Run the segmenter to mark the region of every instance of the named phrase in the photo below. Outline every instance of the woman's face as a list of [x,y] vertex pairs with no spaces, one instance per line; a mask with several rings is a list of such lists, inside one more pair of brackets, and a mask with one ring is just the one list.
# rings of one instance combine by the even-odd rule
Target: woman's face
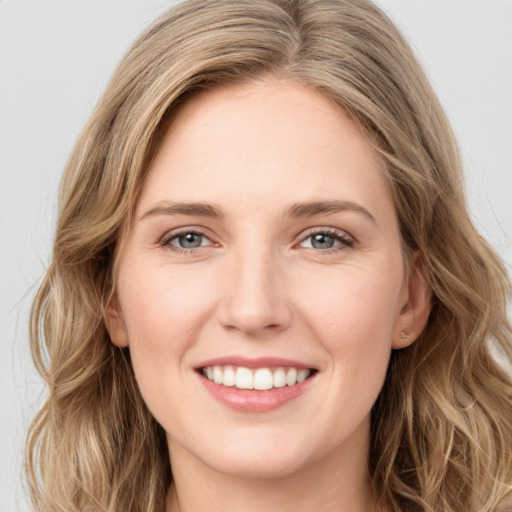
[[378,158],[353,121],[327,97],[290,82],[269,81],[250,85],[222,87],[199,95],[181,107],[152,164],[136,208],[134,224],[119,250],[117,271],[117,297],[107,312],[107,324],[114,344],[129,347],[135,373],[144,401],[166,432],[172,457],[186,456],[213,469],[230,474],[253,476],[281,476],[329,458],[348,457],[355,464],[366,458],[371,409],[383,384],[391,350],[412,342],[400,336],[401,331],[414,331],[415,292],[404,276],[397,219],[392,198]]

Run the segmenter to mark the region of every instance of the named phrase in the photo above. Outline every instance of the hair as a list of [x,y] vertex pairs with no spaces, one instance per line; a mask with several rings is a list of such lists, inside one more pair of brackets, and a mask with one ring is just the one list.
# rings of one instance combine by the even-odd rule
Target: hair
[[[460,159],[451,129],[433,91],[407,43],[384,13],[366,0],[188,0],[165,13],[134,44],[119,65],[70,156],[61,182],[58,223],[52,258],[34,302],[31,317],[31,346],[36,366],[49,387],[49,396],[29,429],[26,454],[28,480],[35,509],[46,512],[164,511],[165,495],[172,478],[163,429],[150,414],[141,397],[131,367],[129,351],[111,344],[104,322],[105,308],[115,289],[114,266],[116,244],[129,223],[148,168],[176,108],[192,94],[225,84],[248,83],[269,76],[302,84],[331,98],[359,125],[382,158],[395,201],[406,263],[418,251],[433,294],[433,308],[426,328],[417,341],[406,349],[393,351],[385,384],[372,412],[369,473],[379,505],[394,511],[485,512],[500,510],[512,493],[512,386],[506,365],[512,360],[512,333],[506,310],[511,285],[500,259],[473,227],[465,204]],[[493,351],[499,351],[505,365],[497,361]]]

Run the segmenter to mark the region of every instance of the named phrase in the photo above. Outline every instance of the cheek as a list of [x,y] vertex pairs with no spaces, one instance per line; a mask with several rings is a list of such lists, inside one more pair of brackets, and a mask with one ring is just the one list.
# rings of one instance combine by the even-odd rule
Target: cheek
[[315,281],[302,279],[302,284],[296,287],[296,300],[300,305],[300,309],[306,313],[309,323],[317,329],[321,330],[327,338],[333,341],[353,339],[370,343],[386,340],[390,345],[394,325],[399,313],[399,297],[401,278],[396,272],[375,271],[365,268],[356,268],[352,269],[343,269],[338,272],[330,272],[328,276],[319,276]]
[[350,272],[342,271],[318,282],[325,283],[322,287],[316,286],[310,282],[301,289],[297,289],[297,297],[309,330],[320,343],[328,354],[335,380],[348,396],[359,397],[359,403],[362,408],[370,408],[381,389],[388,366],[395,323],[398,315],[401,276],[394,272],[371,272],[371,270],[354,269]]
[[161,394],[165,386],[171,387],[173,379],[179,378],[183,368],[183,358],[189,346],[193,344],[198,332],[209,317],[212,306],[211,286],[198,286],[206,282],[197,272],[194,278],[185,272],[171,272],[165,265],[153,270],[143,266],[137,270],[132,270],[129,275],[119,275],[119,295],[128,336],[130,354],[137,381],[150,408],[154,398]]
[[[121,306],[126,318],[130,344],[143,344],[148,347],[164,345],[170,349],[179,347],[181,341],[188,339],[187,331],[193,330],[204,318],[211,301],[209,294],[211,287],[207,285],[199,274],[193,275],[186,272],[171,272],[167,266],[163,265],[153,270],[149,269],[141,269],[134,271],[132,275],[138,277],[127,278],[120,282],[120,295],[123,299]],[[202,281],[206,286],[200,286]]]

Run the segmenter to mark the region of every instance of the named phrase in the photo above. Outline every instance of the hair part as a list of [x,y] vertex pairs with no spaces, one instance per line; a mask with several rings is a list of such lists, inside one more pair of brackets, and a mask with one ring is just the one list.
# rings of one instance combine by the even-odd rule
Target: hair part
[[61,182],[58,223],[52,259],[33,305],[31,320],[31,344],[35,363],[49,388],[49,396],[30,428],[27,444],[27,475],[36,511],[163,511],[171,475],[164,433],[145,406],[135,381],[128,351],[111,344],[103,320],[106,305],[115,292],[115,250],[122,233],[129,229],[135,205],[149,167],[176,109],[193,94],[230,83],[249,83],[270,76],[299,83],[331,97],[360,126],[382,159],[395,201],[406,262],[418,251],[434,294],[433,309],[426,329],[411,347],[393,352],[385,385],[373,410],[369,469],[375,492],[384,508],[403,511],[446,512],[455,510],[492,512],[512,493],[512,388],[510,377],[491,354],[490,344],[499,347],[507,361],[512,361],[512,334],[505,307],[511,286],[499,257],[479,235],[470,220],[464,198],[460,160],[453,134],[435,95],[407,43],[383,12],[367,0],[189,0],[168,11],[137,40],[119,65],[71,154]]

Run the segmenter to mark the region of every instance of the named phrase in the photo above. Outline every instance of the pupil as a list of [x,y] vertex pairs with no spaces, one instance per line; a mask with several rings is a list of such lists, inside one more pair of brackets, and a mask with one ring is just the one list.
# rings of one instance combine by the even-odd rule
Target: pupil
[[331,236],[324,234],[317,234],[313,236],[313,239],[312,244],[314,248],[324,249],[333,247],[334,240]]
[[201,235],[199,235],[195,233],[187,233],[187,234],[180,236],[179,239],[180,246],[184,248],[195,248],[200,246],[201,244]]

